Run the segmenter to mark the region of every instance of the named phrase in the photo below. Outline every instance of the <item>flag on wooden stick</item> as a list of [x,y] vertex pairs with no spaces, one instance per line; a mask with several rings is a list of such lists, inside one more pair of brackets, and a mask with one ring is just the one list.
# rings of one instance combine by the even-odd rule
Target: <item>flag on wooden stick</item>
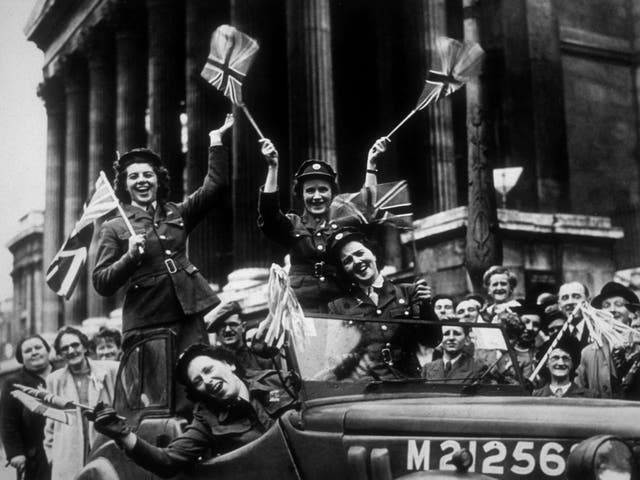
[[437,101],[454,92],[480,73],[485,53],[478,43],[470,42],[462,42],[446,37],[439,37],[436,41],[436,49],[441,62],[441,71],[429,70],[423,89],[415,107],[386,137],[390,137],[394,133],[412,116],[417,112],[427,107],[430,103]]
[[95,192],[84,208],[83,214],[76,224],[73,230],[59,251],[52,260],[46,272],[46,282],[49,287],[60,296],[69,299],[74,290],[82,269],[85,264],[94,229],[94,221],[120,206],[106,176],[102,172],[95,185]]
[[258,43],[252,38],[229,25],[222,25],[213,32],[211,39],[209,56],[201,74],[204,79],[230,99],[234,104],[242,108],[260,138],[265,138],[243,102],[242,93],[243,82],[259,48]]

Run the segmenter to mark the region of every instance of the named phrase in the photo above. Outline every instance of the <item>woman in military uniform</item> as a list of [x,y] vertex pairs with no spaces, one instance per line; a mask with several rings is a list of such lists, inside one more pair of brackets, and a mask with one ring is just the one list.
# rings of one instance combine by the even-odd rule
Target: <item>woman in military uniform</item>
[[406,376],[398,370],[398,366],[404,362],[404,356],[409,353],[407,347],[418,332],[417,327],[390,323],[385,321],[394,318],[431,318],[430,300],[431,290],[424,280],[419,280],[412,284],[393,284],[380,273],[373,247],[359,231],[346,229],[335,234],[331,239],[331,255],[335,257],[343,274],[351,285],[347,294],[329,303],[328,310],[332,314],[371,319],[377,321],[368,323],[348,322],[349,326],[360,329],[361,338],[355,349],[351,366],[343,365],[335,371],[337,378],[350,378],[354,380],[365,378],[372,379]]
[[188,345],[199,341],[209,343],[202,316],[220,301],[197,268],[189,261],[186,250],[187,236],[204,217],[218,202],[221,195],[225,193],[228,180],[228,152],[222,145],[221,137],[233,124],[233,116],[228,114],[223,125],[210,133],[208,172],[201,187],[180,203],[169,202],[169,175],[157,154],[146,148],[134,149],[121,156],[114,164],[116,176],[114,188],[125,214],[135,231],[135,235],[131,235],[124,219],[119,215],[105,222],[101,227],[96,264],[93,273],[93,284],[98,293],[105,296],[113,295],[121,286],[126,288],[123,310],[124,349],[138,334],[143,335],[147,329],[154,327],[171,328],[176,334],[177,352],[182,351]]
[[[320,160],[308,160],[302,163],[295,175],[294,192],[295,196],[303,201],[304,209],[302,215],[291,213],[284,214],[280,209],[277,178],[279,160],[277,151],[270,140],[263,138],[261,150],[267,161],[268,169],[265,184],[260,190],[258,224],[263,233],[271,240],[288,249],[290,255],[291,267],[289,273],[290,283],[303,309],[307,311],[326,312],[326,304],[343,293],[337,281],[335,265],[330,262],[327,253],[328,240],[338,227],[335,223],[330,222],[329,216],[331,203],[338,190],[335,172],[329,164]],[[376,141],[369,151],[365,181],[365,186],[376,185],[376,158],[387,149],[388,140],[385,136]]]

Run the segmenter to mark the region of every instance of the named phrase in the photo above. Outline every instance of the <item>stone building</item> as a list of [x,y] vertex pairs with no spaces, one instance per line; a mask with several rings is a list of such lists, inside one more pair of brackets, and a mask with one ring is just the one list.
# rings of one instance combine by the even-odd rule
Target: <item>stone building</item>
[[[597,287],[610,270],[640,264],[636,250],[640,196],[639,111],[640,6],[636,0],[555,1],[551,0],[219,0],[37,0],[24,32],[45,53],[41,94],[48,113],[48,138],[44,260],[48,263],[75,222],[99,170],[109,171],[116,152],[148,144],[169,164],[176,200],[198,187],[204,172],[208,132],[231,109],[230,102],[198,76],[207,57],[210,34],[216,26],[229,22],[258,40],[262,48],[245,82],[244,97],[259,124],[281,152],[280,188],[284,205],[290,204],[290,176],[306,158],[323,158],[337,166],[343,191],[357,190],[363,178],[366,153],[374,139],[386,133],[414,106],[429,68],[436,64],[435,41],[439,35],[479,40],[487,54],[484,73],[472,88],[464,89],[420,113],[393,137],[392,147],[380,163],[380,181],[408,178],[419,228],[436,221],[430,215],[469,206],[473,229],[483,218],[483,231],[496,233],[499,226],[485,174],[493,167],[524,166],[522,178],[509,197],[507,208],[521,212],[610,216],[629,233],[616,247],[613,240],[621,231],[603,239],[554,230],[542,269],[507,250],[504,261],[548,279],[588,275],[590,258],[604,256],[609,260],[588,283]],[[212,282],[222,284],[229,270],[266,265],[283,254],[262,238],[255,225],[257,192],[266,172],[255,134],[239,110],[233,133],[231,195],[190,238],[190,256]],[[87,317],[104,315],[117,302],[96,296],[87,278],[65,305],[47,290],[44,301],[44,322],[52,329],[62,320],[75,323]],[[453,241],[452,249],[465,249],[464,233],[456,229],[452,235],[431,240],[417,231],[418,266],[444,288],[466,289],[459,270],[471,253],[456,255],[455,265],[434,266],[429,259],[436,243]],[[567,270],[560,245],[588,244],[598,244]],[[389,262],[406,268],[412,241],[405,239],[405,248],[388,248]],[[182,148],[180,117],[186,118],[186,148]],[[481,179],[484,194],[468,193]],[[576,217],[568,223],[582,225],[592,217]],[[493,214],[477,214],[478,199],[485,209]],[[500,258],[499,244],[491,258]]]
[[42,211],[31,211],[19,219],[19,232],[8,242],[7,247],[13,256],[13,267],[11,274],[13,285],[13,306],[7,330],[8,336],[7,340],[14,342],[26,334],[39,333],[44,331],[42,300],[45,286],[43,271],[43,229],[44,217]]

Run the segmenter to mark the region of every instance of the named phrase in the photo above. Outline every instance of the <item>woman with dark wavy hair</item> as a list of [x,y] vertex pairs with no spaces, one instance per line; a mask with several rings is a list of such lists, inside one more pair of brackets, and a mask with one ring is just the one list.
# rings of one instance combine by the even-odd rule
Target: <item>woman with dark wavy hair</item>
[[221,127],[210,132],[208,172],[201,187],[180,203],[169,201],[169,174],[158,155],[147,148],[133,149],[120,157],[114,164],[116,194],[121,202],[123,211],[135,232],[132,236],[123,216],[119,215],[105,222],[101,229],[96,264],[93,273],[93,284],[98,293],[105,296],[113,295],[120,287],[125,287],[123,311],[123,347],[125,351],[132,340],[154,327],[170,328],[176,335],[177,352],[182,351],[189,344],[208,341],[203,319],[204,314],[220,302],[206,280],[188,259],[186,247],[188,235],[217,203],[228,185],[228,152],[222,145],[222,134],[233,126],[233,117],[230,113]]

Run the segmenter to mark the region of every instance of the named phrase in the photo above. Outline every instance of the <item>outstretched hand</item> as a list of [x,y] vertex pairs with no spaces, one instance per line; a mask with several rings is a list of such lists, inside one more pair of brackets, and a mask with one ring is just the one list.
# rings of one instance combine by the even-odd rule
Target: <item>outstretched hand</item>
[[412,303],[424,302],[430,300],[432,296],[432,289],[427,283],[424,279],[418,279],[414,284],[414,291],[411,299]]
[[[384,136],[376,140],[373,145],[369,150],[367,160],[369,164],[375,160],[380,154],[386,151],[388,144],[392,141],[388,137]],[[375,165],[368,165],[371,167],[375,167]]]
[[232,127],[234,123],[234,114],[230,113],[226,115],[223,125],[209,132],[210,141],[211,145],[221,144],[221,139],[222,135]]
[[89,420],[94,422],[94,426],[96,430],[106,436],[115,440],[121,440],[131,433],[131,429],[126,423],[124,419],[118,415],[116,411],[111,407],[100,401],[94,408],[93,410],[88,410],[84,412],[84,416]]
[[263,138],[258,141],[261,145],[261,153],[265,158],[269,167],[274,167],[278,166],[278,159],[279,157],[278,152],[270,139]]

